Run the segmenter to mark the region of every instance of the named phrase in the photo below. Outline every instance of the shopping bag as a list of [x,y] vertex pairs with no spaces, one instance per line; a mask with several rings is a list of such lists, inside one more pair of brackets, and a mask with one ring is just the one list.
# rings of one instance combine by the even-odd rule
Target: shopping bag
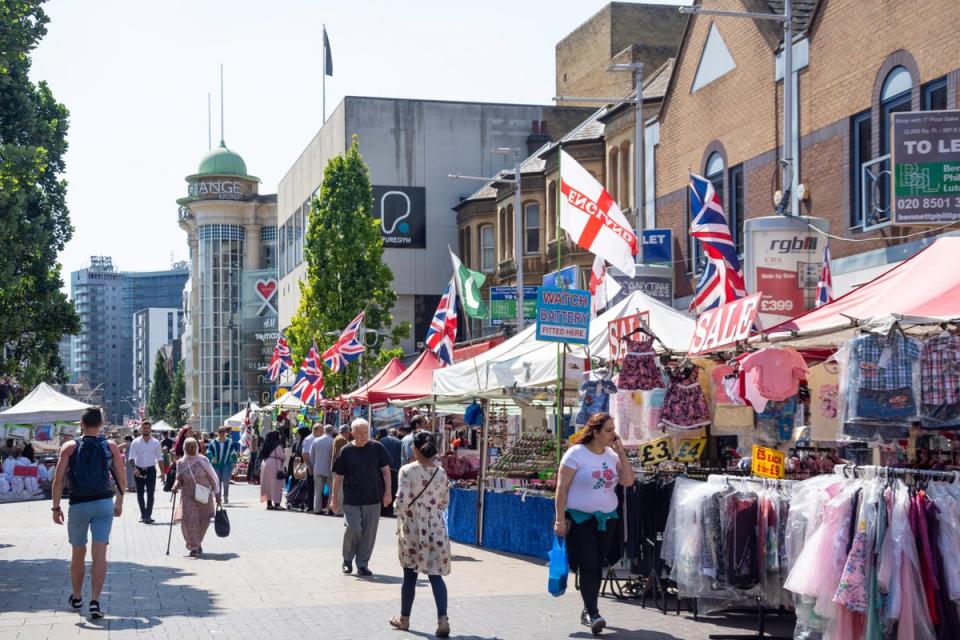
[[563,538],[555,537],[552,549],[548,552],[549,565],[548,591],[555,597],[562,596],[565,592],[567,586],[568,572],[568,566],[565,542]]
[[215,523],[214,521],[216,535],[221,538],[229,536],[230,532],[230,522],[226,512],[221,505],[218,505],[215,517]]

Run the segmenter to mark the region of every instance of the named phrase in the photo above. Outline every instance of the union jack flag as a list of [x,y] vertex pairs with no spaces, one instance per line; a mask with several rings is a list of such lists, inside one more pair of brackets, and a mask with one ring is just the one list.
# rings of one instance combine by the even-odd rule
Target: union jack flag
[[361,311],[359,315],[345,328],[335,343],[321,355],[324,363],[333,373],[338,372],[367,349],[360,340],[360,328],[365,316],[365,311]]
[[692,216],[689,235],[701,241],[707,264],[698,283],[690,306],[697,314],[733,301],[746,295],[743,273],[735,242],[719,197],[710,181],[698,175],[690,174],[690,205]]
[[273,381],[277,380],[284,371],[292,369],[293,365],[292,353],[284,336],[280,335],[277,341],[268,370],[269,379]]
[[425,342],[428,348],[435,352],[440,360],[448,365],[453,365],[453,352],[457,329],[456,292],[456,282],[453,278],[444,293],[436,310],[425,338]]
[[832,277],[830,264],[831,260],[829,245],[829,239],[825,246],[823,262],[820,278],[817,287],[817,291],[815,303],[815,309],[823,306],[833,301],[832,286]]
[[296,380],[290,392],[306,405],[315,404],[320,399],[324,386],[324,380],[317,348],[316,342],[314,341],[298,372]]

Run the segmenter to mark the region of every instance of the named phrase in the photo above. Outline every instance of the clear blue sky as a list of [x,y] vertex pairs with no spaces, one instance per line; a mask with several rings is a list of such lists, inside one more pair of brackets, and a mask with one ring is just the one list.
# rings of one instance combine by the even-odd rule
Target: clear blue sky
[[[328,115],[345,95],[358,95],[549,104],[554,92],[554,49],[556,42],[608,3],[604,0],[523,0],[500,5],[476,1],[314,0],[166,0],[151,2],[112,0],[51,0],[45,6],[51,18],[48,34],[33,56],[33,79],[44,79],[71,112],[67,161],[68,199],[75,234],[61,257],[66,281],[69,272],[85,265],[91,255],[110,255],[118,267],[129,270],[163,269],[188,256],[185,235],[176,224],[176,199],[186,194],[184,176],[193,172],[207,148],[207,93],[213,93],[214,145],[219,141],[219,63],[225,63],[225,138],[228,145],[243,156],[251,173],[261,178],[261,193],[275,193],[277,183],[321,125],[321,24],[327,23],[335,72],[326,82]],[[688,4],[680,0],[660,0],[660,4]]]

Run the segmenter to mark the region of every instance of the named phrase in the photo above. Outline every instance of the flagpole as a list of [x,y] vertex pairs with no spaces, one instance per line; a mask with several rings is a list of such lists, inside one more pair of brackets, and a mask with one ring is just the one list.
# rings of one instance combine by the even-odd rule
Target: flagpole
[[[556,439],[556,456],[558,466],[561,458],[562,438],[562,422],[563,356],[562,343],[557,342],[557,383],[555,435]],[[556,235],[557,261],[556,266],[557,282],[562,288],[561,275],[561,265],[562,255],[561,250],[562,234],[560,215],[561,210],[560,199],[562,195],[562,144],[558,142],[558,172],[556,206]]]
[[327,66],[327,54],[325,24],[322,25],[323,32],[323,58],[322,81],[322,125],[325,124],[326,119],[325,100],[325,81]]

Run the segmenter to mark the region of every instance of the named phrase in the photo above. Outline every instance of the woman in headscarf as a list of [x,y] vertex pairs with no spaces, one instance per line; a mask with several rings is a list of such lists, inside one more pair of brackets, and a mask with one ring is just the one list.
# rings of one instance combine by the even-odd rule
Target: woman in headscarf
[[[186,425],[180,429],[174,445],[174,452],[177,459],[184,457],[184,443],[187,438],[194,437],[196,440],[196,436],[189,425]],[[198,440],[198,455],[205,455],[205,447],[202,442],[203,441]]]
[[287,473],[284,464],[285,454],[278,431],[272,431],[266,435],[260,457],[261,461],[260,486],[261,502],[267,502],[267,510],[274,510],[279,509]]
[[[202,542],[214,512],[214,504],[220,504],[217,475],[208,459],[199,453],[199,443],[193,437],[185,439],[183,443],[184,456],[177,465],[177,478],[172,490],[175,494],[182,486],[183,492],[181,503],[181,529],[190,557],[199,557],[202,552]],[[206,503],[196,499],[196,489],[200,485],[208,490]]]

